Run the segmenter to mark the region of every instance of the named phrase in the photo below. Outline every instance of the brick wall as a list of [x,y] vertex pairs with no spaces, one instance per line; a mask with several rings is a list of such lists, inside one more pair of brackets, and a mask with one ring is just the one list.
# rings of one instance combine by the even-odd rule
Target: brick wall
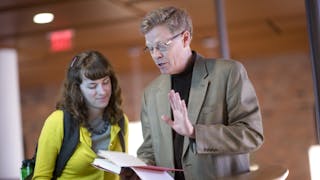
[[[265,143],[259,150],[253,153],[252,158],[252,162],[259,164],[279,164],[289,168],[290,172],[288,179],[310,179],[307,151],[310,145],[315,143],[314,119],[313,115],[314,101],[311,68],[309,57],[307,53],[293,53],[261,58],[241,59],[237,59],[247,67],[248,74],[254,85],[261,105],[265,135]],[[22,101],[23,132],[25,140],[25,155],[28,157],[32,156],[36,142],[45,119],[54,108],[57,95],[60,89],[59,85],[52,85],[39,88],[29,89],[21,91]],[[119,73],[118,75],[123,92],[125,112],[132,121],[139,120],[140,103],[140,99],[144,86],[158,74],[158,70],[154,68],[146,70],[144,69],[139,72],[132,71],[139,74],[125,73]],[[132,89],[135,88],[134,95]]]

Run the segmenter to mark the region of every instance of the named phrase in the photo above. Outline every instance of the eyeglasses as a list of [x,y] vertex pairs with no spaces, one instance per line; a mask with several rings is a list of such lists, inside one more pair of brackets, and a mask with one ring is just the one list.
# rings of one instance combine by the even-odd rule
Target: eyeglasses
[[164,53],[162,52],[167,52],[169,48],[169,46],[175,38],[176,38],[184,33],[184,31],[183,31],[179,33],[166,40],[165,42],[158,42],[155,46],[151,47],[146,46],[144,49],[145,52],[149,51],[151,54],[155,48],[156,49],[161,52]]

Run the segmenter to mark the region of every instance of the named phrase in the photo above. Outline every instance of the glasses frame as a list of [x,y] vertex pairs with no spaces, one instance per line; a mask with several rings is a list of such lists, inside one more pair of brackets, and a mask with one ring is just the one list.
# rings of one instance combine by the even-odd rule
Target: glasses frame
[[[154,49],[156,49],[161,52],[164,53],[162,52],[167,52],[168,50],[169,45],[173,42],[172,41],[184,33],[186,31],[183,31],[169,38],[164,42],[161,41],[156,44],[156,46],[153,46],[151,50],[148,46],[145,46],[144,51],[144,52],[148,52],[152,53]],[[166,46],[166,49],[164,50],[159,49],[159,44],[162,44]]]

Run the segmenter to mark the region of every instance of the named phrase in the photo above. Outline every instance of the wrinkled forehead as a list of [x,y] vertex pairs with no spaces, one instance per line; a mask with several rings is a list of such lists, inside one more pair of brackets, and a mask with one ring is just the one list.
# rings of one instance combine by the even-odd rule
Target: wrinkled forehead
[[172,36],[172,34],[168,28],[164,25],[160,25],[156,26],[148,32],[145,35],[145,43],[148,44],[156,44],[160,42],[164,42],[165,41]]

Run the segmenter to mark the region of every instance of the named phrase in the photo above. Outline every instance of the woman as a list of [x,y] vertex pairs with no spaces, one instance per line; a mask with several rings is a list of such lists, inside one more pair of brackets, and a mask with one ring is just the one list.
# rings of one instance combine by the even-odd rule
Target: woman
[[[114,71],[111,65],[108,61],[101,53],[94,51],[90,51],[81,53],[74,57],[68,70],[62,91],[62,96],[57,104],[56,109],[47,119],[44,125],[39,138],[35,169],[33,179],[51,179],[55,166],[56,158],[59,152],[62,142],[63,136],[63,123],[64,111],[69,112],[79,125],[79,142],[74,152],[68,161],[61,175],[58,179],[119,179],[117,175],[102,171],[95,168],[91,165],[92,161],[98,156],[96,154],[99,149],[114,151],[122,151],[119,133],[124,132],[124,142],[127,153],[128,129],[128,120],[121,108],[121,91]],[[123,132],[120,127],[118,122],[124,118]]]

